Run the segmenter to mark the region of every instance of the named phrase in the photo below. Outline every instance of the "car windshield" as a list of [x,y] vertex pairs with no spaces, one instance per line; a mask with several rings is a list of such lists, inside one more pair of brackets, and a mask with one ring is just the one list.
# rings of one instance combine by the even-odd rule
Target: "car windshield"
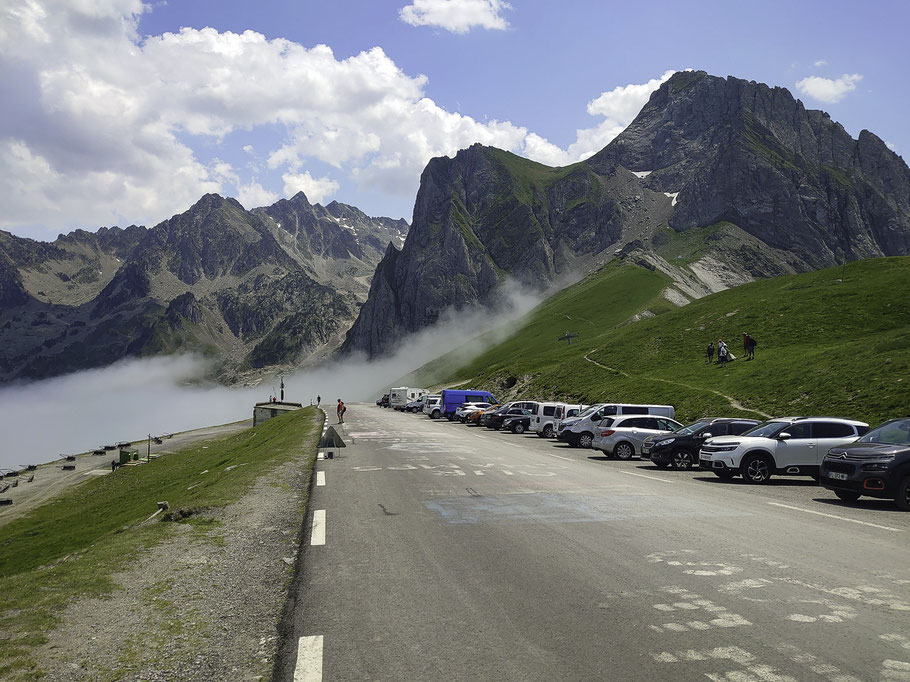
[[883,424],[872,430],[860,438],[857,442],[862,443],[874,443],[902,445],[906,444],[910,444],[910,419],[897,419]]
[[759,425],[743,433],[742,436],[772,438],[789,425],[787,422],[771,421]]
[[681,428],[674,431],[674,435],[691,435],[696,433],[708,425],[711,422],[703,421],[700,421],[684,426]]
[[580,418],[582,418],[594,413],[604,405],[593,405],[576,415]]

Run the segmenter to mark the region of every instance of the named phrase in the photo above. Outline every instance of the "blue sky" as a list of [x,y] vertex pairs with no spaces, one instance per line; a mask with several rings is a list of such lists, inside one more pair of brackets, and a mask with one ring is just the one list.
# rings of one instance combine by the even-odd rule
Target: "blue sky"
[[0,114],[1,229],[44,240],[70,228],[135,223],[151,225],[185,209],[207,190],[237,197],[250,209],[303,189],[313,200],[351,203],[371,214],[410,218],[420,173],[427,160],[480,140],[553,165],[575,161],[602,147],[632,119],[651,91],[675,69],[693,68],[785,86],[809,107],[825,109],[853,135],[868,127],[906,157],[910,140],[904,121],[908,109],[906,28],[910,22],[907,2],[785,2],[612,3],[576,0],[559,3],[488,0],[273,0],[259,3],[199,0],[144,4],[139,0],[33,0],[0,10],[0,98],[9,104]]

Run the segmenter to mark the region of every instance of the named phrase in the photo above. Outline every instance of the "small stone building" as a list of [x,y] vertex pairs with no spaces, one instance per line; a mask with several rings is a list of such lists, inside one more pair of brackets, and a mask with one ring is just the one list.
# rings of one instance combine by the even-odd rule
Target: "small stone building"
[[303,407],[301,403],[281,401],[279,402],[263,402],[255,404],[253,414],[253,427],[269,419]]

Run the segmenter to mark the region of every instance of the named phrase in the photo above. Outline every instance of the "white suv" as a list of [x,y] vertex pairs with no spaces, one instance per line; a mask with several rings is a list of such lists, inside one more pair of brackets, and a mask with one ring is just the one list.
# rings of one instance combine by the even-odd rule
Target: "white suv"
[[440,417],[442,408],[441,403],[441,395],[427,395],[422,411],[432,419],[436,419]]
[[728,479],[741,474],[748,483],[766,484],[773,474],[818,476],[821,462],[829,448],[851,443],[869,430],[869,425],[859,421],[827,417],[787,417],[770,420],[738,436],[722,436],[708,439],[700,449],[699,464],[702,469],[710,470],[723,479]]

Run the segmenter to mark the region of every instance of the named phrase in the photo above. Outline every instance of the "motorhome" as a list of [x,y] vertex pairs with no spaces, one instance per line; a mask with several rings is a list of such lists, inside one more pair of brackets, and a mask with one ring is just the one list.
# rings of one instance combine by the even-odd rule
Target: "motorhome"
[[410,387],[399,387],[390,389],[390,406],[397,411],[405,411],[407,403],[418,399],[429,392],[425,389]]

